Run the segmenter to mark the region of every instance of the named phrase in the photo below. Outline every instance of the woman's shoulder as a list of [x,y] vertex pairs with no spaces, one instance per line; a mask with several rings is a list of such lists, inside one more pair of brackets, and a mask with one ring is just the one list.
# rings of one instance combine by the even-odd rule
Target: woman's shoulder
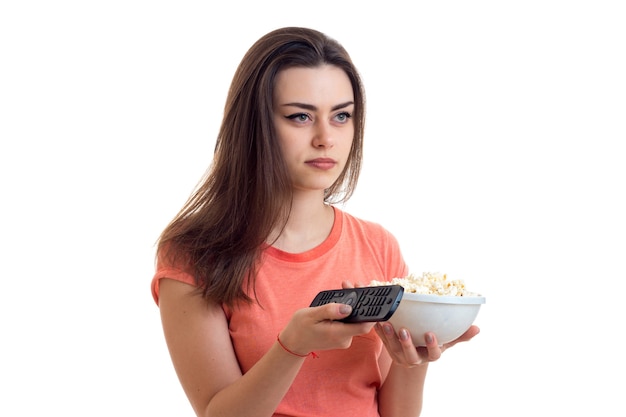
[[195,281],[193,273],[187,261],[187,257],[183,254],[176,250],[174,245],[167,244],[158,247],[156,255],[155,270],[151,283],[151,290],[154,301],[159,304],[160,280],[166,278],[171,279],[195,286],[197,285]]
[[335,208],[340,214],[341,212],[343,226],[345,231],[359,232],[367,235],[371,237],[373,236],[377,236],[395,241],[395,238],[389,230],[379,222],[367,219],[350,213],[337,208]]
[[381,223],[360,217],[346,212],[342,212],[343,222],[342,239],[344,243],[344,247],[348,247],[353,255],[357,253],[361,260],[368,260],[376,263],[380,269],[381,276],[385,279],[390,279],[394,277],[403,276],[407,274],[408,269],[403,257],[399,242],[395,236],[385,227]]

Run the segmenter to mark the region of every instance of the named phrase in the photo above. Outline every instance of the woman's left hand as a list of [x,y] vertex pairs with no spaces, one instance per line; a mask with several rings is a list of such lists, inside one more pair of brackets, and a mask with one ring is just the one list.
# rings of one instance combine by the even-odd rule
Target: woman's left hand
[[[477,326],[473,325],[462,335],[456,339],[440,346],[434,333],[430,332],[425,334],[426,346],[415,347],[408,329],[400,328],[397,334],[390,322],[379,322],[374,326],[375,330],[385,346],[391,357],[394,363],[408,367],[412,367],[421,365],[438,360],[443,352],[449,348],[460,342],[465,342],[470,340],[481,331]],[[362,287],[363,285],[359,282],[343,281],[342,286],[344,288]]]
[[435,361],[439,359],[444,351],[458,343],[468,341],[478,334],[480,330],[477,326],[473,325],[462,335],[458,338],[450,342],[440,346],[436,338],[435,334],[430,332],[425,334],[426,346],[415,347],[412,341],[411,336],[408,330],[404,328],[399,329],[397,335],[391,323],[387,322],[381,322],[376,324],[375,329],[390,355],[394,363],[408,367],[412,367]]

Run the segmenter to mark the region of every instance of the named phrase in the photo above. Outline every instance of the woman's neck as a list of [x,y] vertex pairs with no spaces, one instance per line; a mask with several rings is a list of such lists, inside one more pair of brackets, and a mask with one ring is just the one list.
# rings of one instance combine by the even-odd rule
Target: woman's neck
[[334,223],[334,211],[332,207],[324,203],[322,199],[317,198],[314,200],[296,195],[293,200],[291,211],[283,230],[276,230],[271,235],[277,239],[269,239],[273,246],[286,252],[295,253],[301,253],[311,249],[319,245],[327,238],[331,231]]

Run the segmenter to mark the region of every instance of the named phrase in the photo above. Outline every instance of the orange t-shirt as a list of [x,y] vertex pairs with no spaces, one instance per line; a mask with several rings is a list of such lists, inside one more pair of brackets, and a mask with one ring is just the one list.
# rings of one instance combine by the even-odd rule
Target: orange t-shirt
[[[367,285],[371,280],[385,281],[407,275],[408,270],[395,237],[380,225],[359,219],[335,208],[335,221],[329,237],[320,245],[304,253],[287,253],[272,247],[266,249],[256,282],[256,295],[259,302],[232,310],[224,307],[229,323],[229,330],[242,372],[247,372],[269,349],[276,341],[276,336],[286,325],[295,311],[309,306],[318,291],[340,288],[343,279]],[[361,417],[378,416],[377,392],[387,371],[380,369],[378,360],[383,345],[373,330],[368,335],[355,337],[350,348],[318,352],[319,358],[307,358],[298,375],[273,416],[326,416],[335,415]],[[156,273],[152,281],[152,294],[158,305],[158,280],[167,277],[194,285],[193,276],[158,262]]]

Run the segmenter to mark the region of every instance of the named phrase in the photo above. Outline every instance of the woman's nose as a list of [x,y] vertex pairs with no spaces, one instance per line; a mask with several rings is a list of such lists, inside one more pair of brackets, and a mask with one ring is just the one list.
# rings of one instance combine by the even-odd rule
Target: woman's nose
[[334,143],[332,136],[332,130],[331,126],[327,123],[320,123],[318,122],[315,127],[314,134],[313,142],[313,146],[318,147],[333,147]]

